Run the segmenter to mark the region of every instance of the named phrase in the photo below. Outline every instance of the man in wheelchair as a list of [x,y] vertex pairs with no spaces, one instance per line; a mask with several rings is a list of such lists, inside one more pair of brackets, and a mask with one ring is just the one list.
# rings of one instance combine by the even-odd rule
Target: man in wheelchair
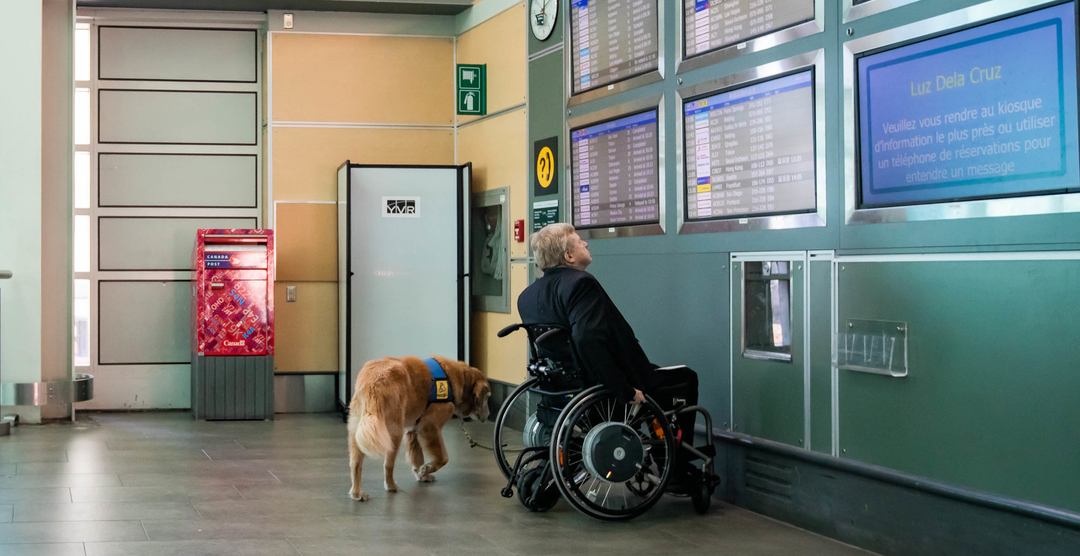
[[[587,245],[569,223],[550,224],[533,235],[530,241],[531,248],[544,275],[524,290],[518,299],[518,309],[523,324],[553,324],[569,330],[581,366],[589,371],[601,384],[615,392],[620,403],[642,404],[647,393],[665,411],[681,406],[696,406],[698,399],[698,377],[694,371],[684,366],[661,369],[649,361],[629,324],[593,275],[585,271],[592,261]],[[676,493],[693,491],[703,480],[701,469],[694,467],[686,450],[677,450],[667,491]],[[676,413],[672,419],[672,430],[677,442],[693,443],[696,413]]]

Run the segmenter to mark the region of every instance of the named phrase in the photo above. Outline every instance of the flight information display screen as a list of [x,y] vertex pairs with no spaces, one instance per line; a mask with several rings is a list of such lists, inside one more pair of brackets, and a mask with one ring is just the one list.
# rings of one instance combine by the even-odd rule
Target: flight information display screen
[[807,70],[704,97],[693,98],[684,103],[686,189],[685,194],[686,219],[690,221],[814,211],[816,207],[813,70]]
[[857,58],[857,115],[860,207],[889,206],[1063,192],[1080,185],[1077,127],[1076,5],[1071,1],[909,45]]
[[571,5],[571,43],[572,93],[576,94],[601,87],[658,69],[659,65],[658,15],[657,0],[574,0]]
[[688,58],[721,48],[742,42],[814,19],[814,0],[684,0],[684,57]]
[[658,116],[656,109],[623,117],[571,131],[571,172],[573,225],[579,229],[659,222]]

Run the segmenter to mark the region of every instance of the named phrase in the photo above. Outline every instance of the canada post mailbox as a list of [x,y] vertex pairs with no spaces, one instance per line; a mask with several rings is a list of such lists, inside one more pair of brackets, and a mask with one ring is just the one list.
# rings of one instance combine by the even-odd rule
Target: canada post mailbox
[[194,418],[212,420],[272,419],[274,412],[273,362],[274,342],[274,266],[273,233],[270,229],[198,230],[193,253],[192,308],[192,372],[191,405]]

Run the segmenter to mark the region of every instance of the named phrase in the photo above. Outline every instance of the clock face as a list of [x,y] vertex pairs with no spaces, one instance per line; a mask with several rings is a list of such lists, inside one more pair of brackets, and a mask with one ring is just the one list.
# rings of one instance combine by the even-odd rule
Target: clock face
[[529,18],[532,32],[535,37],[541,41],[547,40],[551,35],[554,29],[558,13],[558,0],[532,0]]

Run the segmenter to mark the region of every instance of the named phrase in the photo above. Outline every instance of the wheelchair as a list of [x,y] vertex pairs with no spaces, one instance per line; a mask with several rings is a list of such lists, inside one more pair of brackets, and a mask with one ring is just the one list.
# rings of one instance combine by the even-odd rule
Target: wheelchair
[[[614,392],[598,384],[580,364],[569,331],[554,324],[513,324],[497,332],[500,339],[522,328],[527,332],[529,343],[528,379],[510,394],[496,415],[493,444],[496,461],[508,484],[500,493],[507,498],[513,497],[515,488],[520,502],[531,511],[548,511],[562,498],[587,516],[606,521],[630,520],[643,514],[666,494],[691,498],[696,512],[706,514],[719,479],[714,472],[715,447],[709,434],[703,446],[692,446],[693,439],[682,439],[673,429],[672,419],[696,419],[698,413],[704,417],[707,432],[712,430],[711,418],[706,409],[672,398],[667,411],[648,394],[640,405],[620,403]],[[693,476],[673,490],[670,486],[676,454],[679,449],[687,462],[695,462]],[[653,395],[664,396],[661,388]]]

